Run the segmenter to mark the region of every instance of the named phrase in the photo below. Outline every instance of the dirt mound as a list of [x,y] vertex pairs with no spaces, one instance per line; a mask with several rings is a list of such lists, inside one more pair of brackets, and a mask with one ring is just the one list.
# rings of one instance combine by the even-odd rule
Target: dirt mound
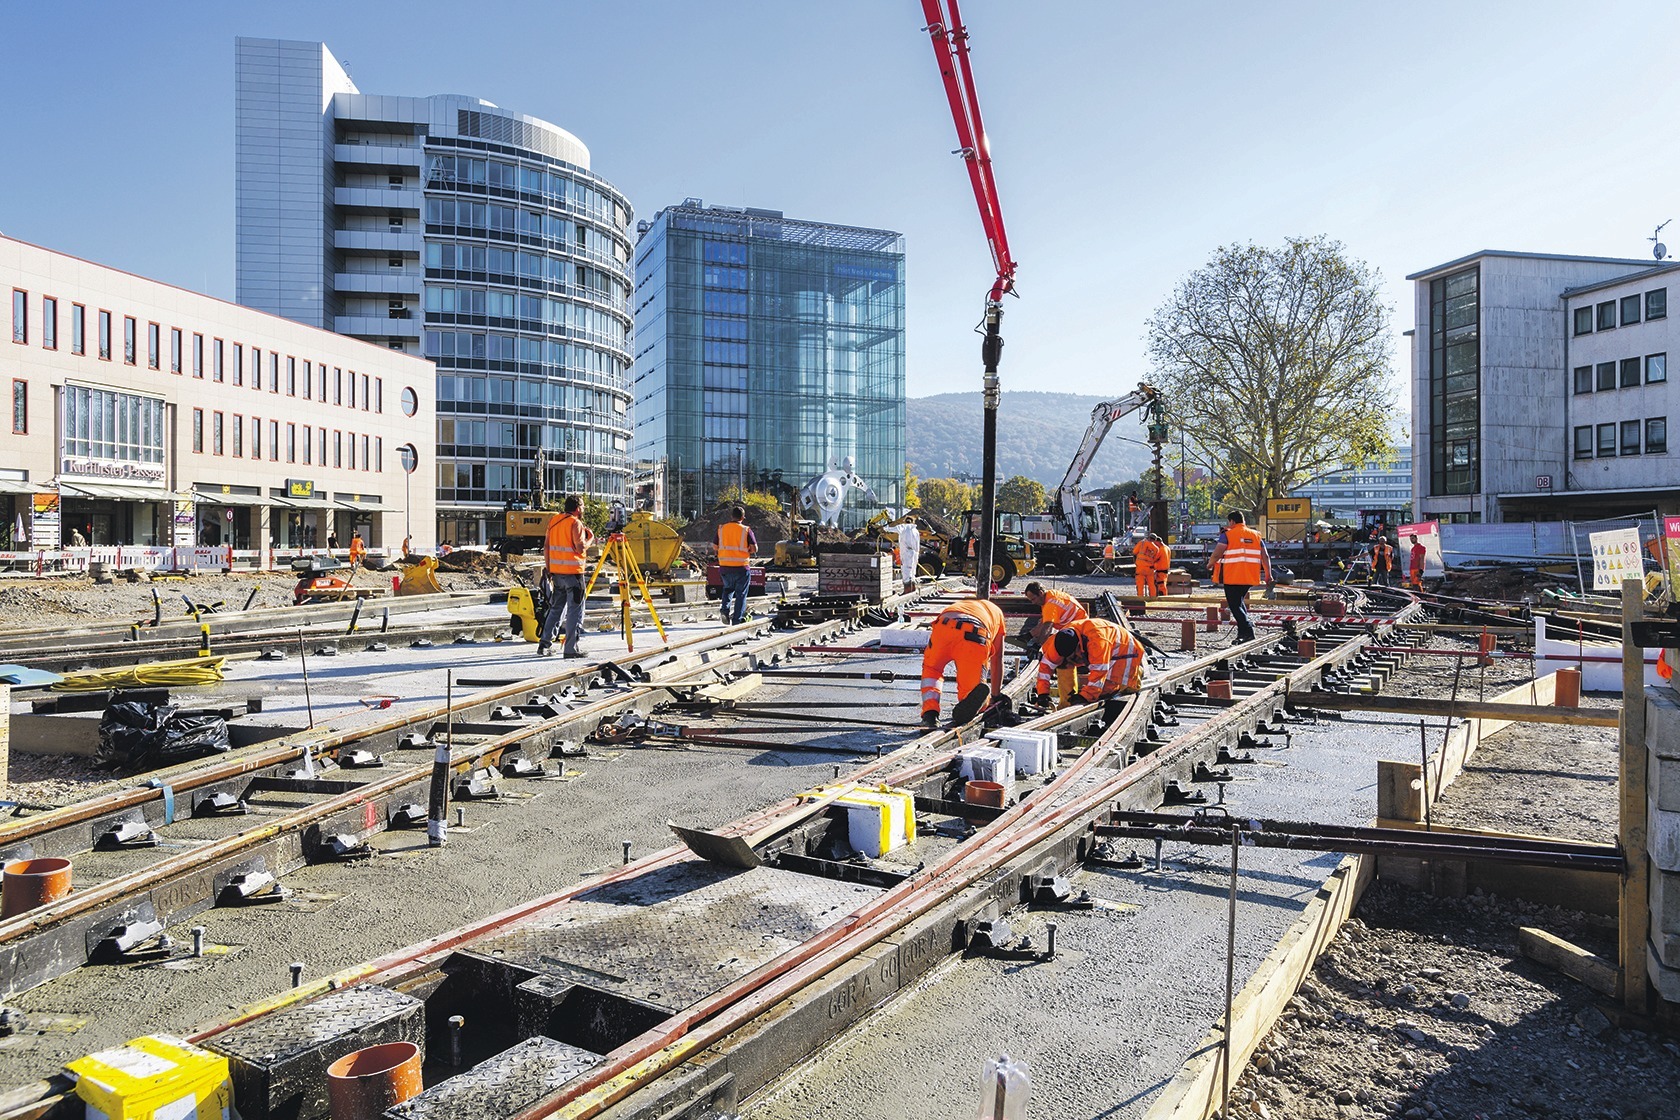
[[447,571],[468,572],[497,575],[503,574],[506,566],[498,553],[479,549],[455,548],[445,555],[439,557],[439,567]]
[[1575,590],[1576,580],[1570,576],[1545,572],[1532,566],[1508,564],[1461,568],[1449,572],[1444,589],[1449,594],[1462,597],[1511,601],[1537,598],[1541,590],[1553,588]]
[[917,509],[916,514],[918,519],[941,535],[950,538],[960,535],[961,531],[956,523],[926,509]]
[[[756,537],[760,554],[768,554],[774,547],[775,542],[789,538],[792,528],[789,518],[780,511],[765,511],[748,507],[745,521]],[[697,555],[709,547],[714,553],[717,528],[732,519],[728,507],[720,507],[704,517],[691,522],[683,531],[683,540],[693,546]]]

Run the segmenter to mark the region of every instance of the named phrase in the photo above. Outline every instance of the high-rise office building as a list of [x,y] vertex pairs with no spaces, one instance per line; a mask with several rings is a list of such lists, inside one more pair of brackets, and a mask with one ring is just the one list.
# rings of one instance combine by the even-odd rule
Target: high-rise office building
[[690,517],[711,507],[728,488],[762,489],[774,479],[796,487],[847,457],[885,504],[900,505],[903,491],[905,362],[904,241],[899,233],[785,218],[780,211],[707,206],[691,198],[639,225],[636,252],[636,458],[662,467],[668,509]]
[[412,97],[362,94],[322,43],[242,38],[236,44],[237,300],[246,305],[434,360],[437,367],[437,462],[421,465],[420,476],[437,478],[438,539],[459,544],[486,541],[497,533],[503,503],[530,490],[538,449],[546,453],[546,489],[621,496],[629,479],[630,206],[624,195],[589,169],[589,151],[576,137],[545,121],[459,95]]

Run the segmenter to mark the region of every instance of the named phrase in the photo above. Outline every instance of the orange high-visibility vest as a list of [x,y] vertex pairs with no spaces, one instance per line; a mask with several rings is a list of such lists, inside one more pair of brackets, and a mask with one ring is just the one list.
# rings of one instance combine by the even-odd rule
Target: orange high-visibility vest
[[548,571],[553,574],[582,575],[584,570],[585,550],[587,546],[587,531],[576,514],[565,514],[551,520],[546,535],[545,546]]
[[721,566],[736,567],[743,567],[748,565],[750,557],[749,536],[751,530],[742,522],[730,522],[719,526],[717,552],[718,562]]
[[1047,589],[1045,593],[1045,601],[1041,609],[1041,620],[1058,629],[1065,627],[1080,619],[1088,617],[1088,613],[1080,602],[1072,596],[1059,590]]
[[1221,571],[1219,580],[1223,585],[1254,586],[1262,582],[1264,558],[1262,538],[1244,524],[1231,524],[1226,531],[1226,546],[1220,560]]
[[[1144,650],[1140,642],[1124,627],[1104,619],[1085,618],[1069,627],[1079,635],[1087,656],[1087,680],[1079,692],[1080,699],[1088,702],[1123,691],[1135,690],[1141,686]],[[1049,692],[1063,660],[1054,652],[1054,637],[1045,642],[1035,684],[1036,690],[1041,695]]]

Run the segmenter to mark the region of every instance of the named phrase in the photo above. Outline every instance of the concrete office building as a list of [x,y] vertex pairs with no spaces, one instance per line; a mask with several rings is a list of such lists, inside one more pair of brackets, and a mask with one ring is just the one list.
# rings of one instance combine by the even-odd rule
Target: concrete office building
[[429,485],[410,486],[404,463],[430,461],[435,430],[433,369],[427,361],[15,240],[0,236],[0,287],[7,295],[9,345],[0,345],[0,381],[10,394],[11,425],[0,431],[0,510],[5,544],[50,552],[63,545],[231,545],[236,549],[325,547],[332,532],[344,547],[358,528],[371,546],[397,547],[410,529],[419,548],[433,544],[434,498]]
[[362,94],[322,43],[240,38],[236,44],[237,298],[243,304],[435,361],[437,377],[437,456],[420,473],[436,480],[439,536],[458,544],[486,541],[498,532],[503,503],[530,490],[538,449],[546,451],[546,489],[622,497],[630,478],[630,207],[623,194],[590,170],[589,151],[576,137],[547,122],[458,95],[411,97]]
[[[730,486],[775,489],[773,479],[796,488],[846,457],[886,505],[902,504],[904,462],[904,242],[898,233],[786,218],[780,211],[711,206],[692,198],[639,225],[636,252],[636,458],[662,464],[667,509],[691,517],[711,508]],[[872,511],[848,507],[847,521],[854,523]]]
[[1347,521],[1356,521],[1361,511],[1400,511],[1411,509],[1413,490],[1413,448],[1409,445],[1396,446],[1392,458],[1370,460],[1321,477],[1295,489],[1292,496],[1311,499],[1314,517],[1335,518]]
[[1650,511],[1680,512],[1680,464],[1669,454],[1666,433],[1667,281],[1674,268],[1634,259],[1481,251],[1414,274],[1416,324],[1412,344],[1415,517],[1453,522],[1579,520]]

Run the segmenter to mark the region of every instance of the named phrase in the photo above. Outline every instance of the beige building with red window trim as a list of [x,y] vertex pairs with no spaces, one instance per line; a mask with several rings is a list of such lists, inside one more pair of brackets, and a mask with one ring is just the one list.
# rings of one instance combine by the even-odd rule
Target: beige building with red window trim
[[11,423],[0,427],[0,551],[51,551],[80,545],[231,546],[237,550],[326,548],[334,535],[342,549],[358,529],[369,546],[395,549],[409,533],[417,550],[434,545],[435,368],[428,361],[0,235],[0,283],[7,325],[0,337],[0,378],[11,405]]

